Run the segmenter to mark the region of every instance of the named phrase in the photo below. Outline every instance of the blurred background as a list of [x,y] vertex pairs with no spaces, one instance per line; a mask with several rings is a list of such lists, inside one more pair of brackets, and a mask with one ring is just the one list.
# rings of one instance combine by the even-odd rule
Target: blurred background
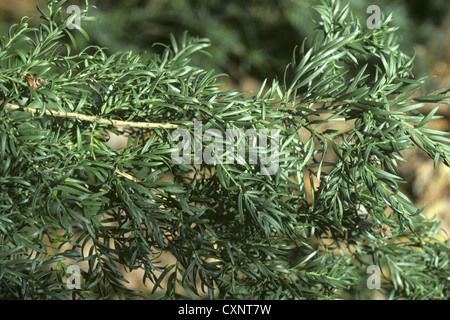
[[[97,9],[91,9],[90,14],[100,18],[98,22],[84,22],[83,26],[91,36],[90,43],[107,47],[113,52],[120,50],[145,51],[158,51],[158,47],[152,45],[157,42],[169,43],[169,33],[179,36],[187,29],[191,36],[207,37],[212,41],[212,47],[208,49],[211,58],[202,57],[194,63],[208,69],[212,68],[230,75],[229,79],[234,85],[241,86],[281,75],[286,65],[290,60],[295,46],[301,44],[302,40],[310,34],[315,26],[311,19],[319,19],[318,14],[310,8],[320,0],[226,0],[129,0],[125,1],[101,0],[90,2]],[[416,76],[422,76],[432,74],[438,76],[429,83],[430,87],[435,87],[450,79],[449,69],[450,53],[446,50],[450,39],[450,3],[446,0],[421,1],[413,0],[341,0],[342,5],[349,3],[353,14],[359,18],[364,27],[369,16],[366,12],[369,5],[378,5],[384,15],[393,14],[392,26],[400,27],[397,33],[402,49],[410,55],[416,54]],[[0,32],[5,33],[11,25],[25,15],[33,17],[32,22],[38,23],[39,15],[35,5],[44,6],[46,0],[0,0]],[[84,0],[67,0],[66,5],[84,5]]]
[[[310,8],[319,2],[318,0],[177,0],[133,0],[121,1],[104,0],[90,2],[97,9],[91,9],[90,15],[100,17],[98,22],[83,22],[82,26],[90,36],[89,43],[109,48],[111,52],[120,51],[147,51],[158,52],[159,48],[152,44],[159,42],[168,44],[171,32],[178,38],[187,29],[190,36],[208,37],[213,44],[208,50],[211,56],[199,56],[192,63],[207,69],[213,68],[219,73],[226,73],[229,77],[223,77],[224,89],[234,88],[241,91],[257,91],[265,78],[281,78],[285,67],[290,60],[295,46],[300,44],[312,31],[315,26],[312,19],[319,19],[318,14]],[[378,5],[385,16],[393,14],[392,26],[400,27],[396,34],[405,53],[416,56],[414,73],[417,77],[432,76],[427,82],[423,92],[450,85],[450,2],[446,0],[341,0],[342,5],[350,3],[352,13],[359,18],[364,28],[369,14],[365,13],[369,5]],[[403,186],[403,190],[418,207],[427,203],[426,216],[436,216],[442,223],[443,229],[450,233],[450,169],[441,164],[434,170],[433,161],[417,150],[405,153],[409,162],[400,166],[400,173],[408,183]],[[35,5],[45,6],[45,0],[0,0],[0,34],[6,34],[10,26],[25,15],[33,17],[32,23],[39,24],[39,15]],[[431,122],[429,127],[450,132],[450,107],[444,104],[439,112],[444,118]],[[66,5],[83,5],[84,1],[68,0]],[[85,40],[79,35],[80,47]]]

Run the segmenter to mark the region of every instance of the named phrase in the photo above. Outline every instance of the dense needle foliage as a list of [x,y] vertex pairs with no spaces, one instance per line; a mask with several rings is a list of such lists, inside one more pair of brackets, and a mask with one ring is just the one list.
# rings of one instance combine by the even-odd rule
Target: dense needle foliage
[[[88,37],[83,29],[69,30],[62,8],[65,1],[48,1],[48,10],[41,10],[43,20],[37,28],[29,27],[25,17],[0,40],[0,298],[21,299],[90,298],[130,298],[141,294],[127,289],[124,272],[137,269],[144,270],[143,281],[160,297],[171,299],[204,297],[224,299],[318,299],[364,296],[369,265],[378,265],[382,271],[380,292],[390,298],[449,299],[448,240],[439,235],[439,223],[427,219],[398,188],[402,180],[396,173],[397,161],[404,161],[402,150],[419,147],[437,163],[450,164],[448,133],[426,128],[439,106],[425,116],[419,110],[429,103],[448,103],[445,89],[425,97],[411,98],[424,82],[413,78],[411,70],[413,62],[398,46],[387,16],[379,29],[370,30],[353,18],[348,7],[341,7],[338,1],[330,0],[315,8],[321,17],[311,38],[298,46],[281,80],[265,81],[260,91],[250,97],[234,91],[221,91],[217,73],[190,65],[190,57],[208,49],[209,40],[187,37],[173,38],[162,54],[123,52],[110,53],[104,48],[92,46],[71,51],[77,45],[73,33],[79,32]],[[184,128],[194,134],[193,121],[201,121],[203,133],[209,129],[279,129],[279,165],[276,174],[262,175],[259,163],[174,164],[170,155],[178,143],[171,138],[173,128]],[[127,148],[114,149],[106,145],[110,131],[120,135],[121,129],[130,132]],[[81,270],[81,289],[69,289],[66,283],[68,265],[78,265]],[[161,263],[162,254],[170,253],[176,259],[174,263]],[[144,129],[142,123],[157,125]],[[89,19],[85,9],[82,21]],[[211,142],[202,140],[204,149]],[[246,155],[250,147],[246,140]]]
[[[282,74],[287,62],[291,60],[293,47],[302,39],[309,36],[316,25],[311,22],[311,15],[318,16],[310,7],[320,3],[320,0],[245,0],[229,0],[225,2],[221,0],[131,0],[125,1],[101,0],[97,11],[89,11],[94,15],[99,17],[99,23],[84,25],[94,43],[100,46],[106,46],[112,51],[129,50],[147,50],[155,42],[168,43],[170,33],[174,33],[177,37],[187,30],[191,34],[210,39],[213,45],[207,49],[213,57],[204,60],[202,56],[192,56],[192,63],[206,69],[214,68],[229,75],[228,81],[233,80],[240,84],[244,84],[248,76],[262,80]],[[401,28],[398,40],[404,52],[412,55],[417,48],[414,70],[415,76],[429,74],[434,65],[446,58],[447,51],[445,45],[448,41],[446,23],[450,18],[450,7],[445,0],[424,1],[420,0],[347,0],[351,5],[352,14],[363,22],[368,18],[367,9],[370,5],[378,5],[383,13],[393,12],[394,17],[388,25]],[[433,88],[433,78],[425,84]],[[426,49],[428,60],[423,53],[421,47]]]

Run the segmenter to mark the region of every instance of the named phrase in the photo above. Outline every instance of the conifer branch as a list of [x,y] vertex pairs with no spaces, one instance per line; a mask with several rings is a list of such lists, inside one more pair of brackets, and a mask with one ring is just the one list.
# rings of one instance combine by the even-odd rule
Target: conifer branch
[[[114,126],[126,127],[133,128],[144,128],[151,129],[155,128],[172,129],[176,129],[180,125],[167,123],[168,124],[159,123],[137,122],[126,121],[111,119],[101,118],[97,116],[92,116],[71,112],[64,112],[46,109],[44,111],[40,109],[29,107],[22,107],[17,105],[11,104],[6,104],[4,108],[5,110],[16,111],[20,111],[38,114],[43,112],[47,115],[57,117],[70,118],[82,121],[86,121],[101,124],[108,124]],[[184,123],[184,125],[188,125],[191,123]]]

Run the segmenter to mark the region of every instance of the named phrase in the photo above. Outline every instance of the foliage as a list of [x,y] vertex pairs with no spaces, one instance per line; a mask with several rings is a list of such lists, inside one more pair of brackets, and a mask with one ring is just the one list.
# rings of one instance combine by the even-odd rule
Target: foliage
[[[429,102],[449,103],[445,91],[414,99],[409,98],[424,82],[411,77],[413,60],[401,51],[386,17],[379,30],[368,30],[351,15],[348,6],[341,8],[338,1],[330,0],[315,8],[321,17],[309,42],[298,47],[281,80],[266,81],[259,92],[249,98],[237,92],[219,90],[218,74],[193,66],[189,58],[207,49],[209,41],[203,38],[171,37],[171,46],[163,46],[162,53],[109,52],[104,48],[88,46],[72,53],[77,43],[71,32],[87,34],[83,29],[68,31],[68,19],[62,16],[63,1],[48,1],[48,11],[41,11],[43,21],[36,28],[28,26],[28,17],[12,27],[7,35],[0,38],[0,90],[0,299],[132,298],[140,294],[127,288],[124,271],[142,269],[145,283],[168,299],[209,297],[223,299],[325,299],[365,295],[366,267],[374,264],[382,267],[381,293],[390,298],[449,299],[448,241],[439,235],[439,224],[425,218],[398,189],[402,180],[396,173],[397,161],[404,161],[402,150],[419,147],[435,161],[450,164],[448,133],[426,128],[438,107],[426,116],[418,111]],[[280,136],[279,165],[276,175],[261,175],[259,164],[174,164],[170,155],[179,142],[172,139],[171,129],[158,124],[150,130],[132,126],[138,123],[171,124],[194,133],[193,121],[201,119],[205,130],[278,128]],[[127,121],[131,130],[126,148],[114,149],[107,146],[108,131],[118,134],[121,129],[100,119]],[[65,283],[67,265],[80,265],[82,282],[81,289],[69,289]],[[176,258],[174,263],[160,264],[161,254],[169,253]],[[246,155],[250,147],[246,140]]]
[[[86,27],[93,41],[100,46],[107,46],[114,51],[125,50],[147,50],[155,42],[168,42],[170,32],[179,37],[187,29],[193,34],[210,39],[213,46],[209,49],[213,59],[197,59],[193,57],[195,64],[207,69],[215,68],[230,75],[234,81],[240,82],[242,77],[250,75],[263,81],[267,77],[271,78],[282,73],[287,62],[291,60],[292,48],[312,33],[311,13],[316,17],[310,7],[319,4],[320,0],[282,0],[278,1],[264,0],[230,0],[225,2],[218,0],[134,0],[121,2],[109,0],[103,0],[98,3],[99,11],[95,14],[101,18],[98,24]],[[413,54],[415,49],[420,45],[426,48],[433,61],[443,59],[447,53],[446,42],[445,23],[450,17],[450,8],[445,0],[426,1],[414,0],[376,0],[349,0],[353,14],[364,22],[369,16],[366,11],[369,6],[376,4],[386,15],[393,14],[394,18],[389,25],[399,27],[402,31],[398,41],[407,54]],[[422,76],[430,73],[427,61],[423,55],[419,55],[415,64],[414,71],[416,75]]]

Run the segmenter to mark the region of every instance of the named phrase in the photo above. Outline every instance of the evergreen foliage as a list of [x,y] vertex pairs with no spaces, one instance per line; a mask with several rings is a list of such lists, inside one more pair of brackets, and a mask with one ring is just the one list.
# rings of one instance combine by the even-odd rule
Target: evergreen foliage
[[[292,49],[303,39],[310,36],[314,28],[311,16],[321,19],[319,14],[309,8],[319,4],[320,0],[283,0],[279,1],[265,0],[229,0],[225,2],[218,0],[159,0],[155,1],[133,0],[122,2],[111,0],[102,0],[95,14],[101,20],[97,23],[85,27],[95,44],[107,47],[114,51],[127,50],[139,51],[148,49],[156,42],[168,43],[170,32],[179,38],[185,30],[195,35],[210,39],[213,45],[207,50],[213,55],[207,59],[197,56],[192,57],[194,64],[208,70],[212,68],[228,74],[233,80],[240,84],[248,75],[262,81],[267,78],[272,78],[283,73],[285,66],[292,56]],[[405,53],[412,55],[418,49],[414,70],[415,74],[421,76],[429,74],[431,66],[438,61],[444,60],[448,51],[445,44],[448,40],[446,23],[450,18],[450,7],[445,0],[424,1],[418,0],[378,0],[374,2],[370,0],[347,0],[351,7],[353,15],[365,22],[368,17],[367,8],[371,5],[377,4],[383,13],[394,15],[390,25],[401,29],[398,41]],[[431,88],[436,87],[432,79],[426,85]],[[428,58],[424,56],[420,47],[426,48]]]
[[[449,104],[445,89],[420,98],[411,98],[424,83],[412,76],[413,59],[404,54],[394,37],[395,28],[387,26],[391,17],[384,17],[380,29],[369,30],[350,14],[349,6],[341,7],[338,0],[329,0],[314,8],[321,16],[309,41],[298,46],[281,80],[265,81],[260,91],[248,97],[238,92],[220,90],[217,73],[191,65],[191,56],[207,51],[209,40],[184,36],[163,47],[162,53],[109,52],[104,47],[88,46],[72,53],[77,44],[73,32],[89,37],[83,29],[69,30],[62,9],[65,1],[48,0],[47,10],[41,10],[42,21],[37,28],[30,27],[26,16],[0,39],[0,291],[1,299],[134,298],[141,294],[127,288],[124,272],[137,269],[145,270],[143,280],[165,299],[197,298],[240,299],[325,299],[366,296],[367,266],[377,265],[382,269],[380,293],[391,299],[449,299],[449,246],[436,221],[427,219],[398,188],[402,180],[395,171],[405,149],[419,148],[435,161],[450,164],[449,134],[425,127],[439,108],[425,115],[419,111],[429,103]],[[178,142],[172,139],[173,128],[188,129],[193,137],[197,119],[203,122],[203,130],[216,129],[223,133],[228,129],[279,129],[279,167],[275,175],[261,175],[260,164],[175,164],[170,157]],[[119,134],[121,129],[130,132],[127,148],[115,149],[107,147],[108,131]],[[81,289],[69,289],[66,283],[68,265],[81,267]],[[169,253],[177,259],[168,265],[160,263],[162,253]],[[82,21],[89,19],[86,8],[82,13]],[[204,149],[211,142],[202,140]],[[251,148],[246,140],[246,155]]]

